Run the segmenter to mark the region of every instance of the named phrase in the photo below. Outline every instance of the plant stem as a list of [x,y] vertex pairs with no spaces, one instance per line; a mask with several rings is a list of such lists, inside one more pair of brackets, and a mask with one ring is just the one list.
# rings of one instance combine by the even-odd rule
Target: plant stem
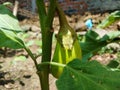
[[[42,61],[40,62],[50,62],[51,58],[51,51],[52,51],[51,49],[52,45],[52,41],[53,31],[51,31],[53,19],[55,11],[55,0],[50,0],[50,4],[49,8],[48,13],[46,13],[45,8],[44,0],[36,0],[37,5],[38,9],[38,11],[40,19],[41,28],[42,32],[41,30],[42,34]],[[45,68],[41,70],[41,68],[38,68],[38,75],[40,79],[41,85],[41,89],[44,90],[49,90],[49,65],[45,65],[44,67]]]
[[44,27],[44,22],[47,15],[45,8],[44,0],[36,0],[36,4],[38,9],[38,15],[39,13],[41,27]]
[[[42,35],[42,37],[44,37],[42,40],[43,44],[42,42],[42,62],[46,62],[51,60],[51,52],[52,38],[52,32],[48,31],[50,32],[46,32],[48,33]],[[44,65],[44,69],[40,71],[40,70],[37,70],[41,72],[38,73],[38,74],[40,78],[42,90],[49,90],[49,65],[46,65],[45,67]],[[50,29],[51,28],[47,29],[50,30]]]
[[[47,37],[49,36],[51,39],[52,33],[50,36],[50,32],[48,32],[48,30],[45,25],[45,22],[47,14],[46,15],[44,0],[36,0],[37,5],[38,9],[39,17],[40,17],[40,21],[42,36],[42,62],[45,61],[46,61],[51,58],[48,58],[50,47],[49,42],[47,42]],[[46,66],[44,67],[45,69],[41,71],[41,70],[38,69],[37,72],[37,74],[39,77],[41,88],[41,90],[49,90],[49,66]],[[49,47],[46,46],[47,44],[48,46]],[[48,33],[46,33],[47,31]],[[46,56],[45,54],[46,52]],[[49,50],[46,50],[47,49]]]
[[64,68],[66,65],[64,64],[62,64],[54,62],[44,62],[38,65],[42,66],[47,65],[51,65],[59,67],[59,66]]
[[24,48],[28,54],[32,59],[34,62],[36,69],[38,69],[37,64],[38,66],[36,59],[30,49],[25,46]]
[[60,6],[58,2],[56,2],[56,8],[57,6],[56,10],[57,8],[57,12],[59,15],[60,26],[67,25],[68,23],[64,13]]
[[48,10],[48,14],[46,20],[47,25],[46,23],[46,25],[49,27],[53,26],[52,25],[54,15],[56,7],[56,0],[50,0],[50,5]]
[[[30,49],[25,46],[24,47],[24,48],[28,54],[32,59],[35,65],[37,72],[38,72],[39,68],[38,69],[38,64],[36,60],[36,58],[33,54]],[[39,80],[41,80],[39,74],[38,77],[39,75]],[[37,74],[38,74],[38,73],[37,73]]]

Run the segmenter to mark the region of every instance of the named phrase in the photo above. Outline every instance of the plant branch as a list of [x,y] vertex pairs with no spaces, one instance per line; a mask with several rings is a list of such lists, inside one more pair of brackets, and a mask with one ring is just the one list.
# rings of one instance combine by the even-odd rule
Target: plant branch
[[58,67],[59,66],[64,68],[64,67],[67,65],[54,62],[44,62],[38,65],[41,65],[39,66],[50,65],[57,66]]
[[68,24],[67,20],[63,11],[58,2],[56,2],[56,8],[57,6],[56,10],[57,8],[57,12],[59,16],[60,26],[62,26]]
[[52,25],[54,15],[56,7],[56,0],[50,0],[50,5],[48,10],[48,14],[46,20],[46,22],[47,24],[48,22],[47,27],[51,27]]
[[37,65],[38,66],[36,59],[30,49],[25,46],[24,48],[28,54],[32,59],[34,62],[36,69],[38,69]]
[[46,16],[47,16],[45,7],[44,0],[36,0],[36,3],[38,8],[38,12],[40,19],[41,24],[40,22],[42,28],[43,26],[44,28],[44,23]]
[[[42,32],[42,61],[40,62],[50,62],[51,58],[51,53],[52,49],[51,51],[52,45],[52,40],[53,32],[51,32],[52,25],[55,9],[55,0],[50,0],[50,4],[49,8],[48,13],[46,13],[45,8],[44,0],[37,0],[36,3],[37,3],[38,11],[40,19],[41,28]],[[37,73],[40,79],[41,85],[41,89],[44,90],[49,90],[49,65],[45,65],[43,70],[40,70],[40,68],[38,68],[38,73]]]

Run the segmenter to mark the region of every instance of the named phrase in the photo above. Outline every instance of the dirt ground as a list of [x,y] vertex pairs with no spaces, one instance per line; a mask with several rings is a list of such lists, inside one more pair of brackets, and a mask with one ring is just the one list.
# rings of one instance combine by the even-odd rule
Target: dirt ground
[[[5,51],[6,49],[2,48],[4,49],[0,50],[0,90],[41,90],[40,86],[39,85],[39,81],[33,61],[31,59],[24,50],[15,50],[7,49],[9,50]],[[96,14],[92,15],[89,13],[87,13],[83,15],[77,15],[67,16],[69,23],[73,28],[81,28],[82,22],[84,25],[84,21],[88,19],[88,18],[92,18],[94,22],[94,27],[99,23],[106,17],[110,14],[108,13],[100,14]],[[26,39],[26,41],[33,40],[41,40],[41,35],[39,35],[40,31],[39,24],[39,20],[37,15],[36,18],[25,19],[22,21],[20,21],[20,25],[25,29],[26,29],[26,33],[29,33],[30,35],[30,37]],[[112,56],[108,54],[106,55],[98,56],[94,57],[96,60],[96,57],[101,59],[97,61],[99,61],[104,64],[104,62],[102,61],[109,60],[112,58],[114,58],[117,56]],[[57,80],[53,78],[51,74],[50,76],[50,90],[57,90],[55,84],[55,80]],[[22,55],[26,56],[27,60],[24,61],[20,60],[16,61],[13,63],[11,63],[14,59],[16,55],[18,55],[16,56]],[[54,21],[54,29],[57,33],[58,28],[59,30],[59,25],[58,18],[55,18]],[[33,53],[36,53],[39,46],[38,46],[34,44],[31,46],[30,47],[31,51],[33,51]],[[115,23],[105,30],[115,30],[117,29],[117,25]],[[37,59],[39,63],[41,61],[41,57],[40,57]],[[79,26],[75,26],[79,23],[80,23]],[[53,48],[54,50],[54,45]],[[106,58],[107,56],[107,60]]]

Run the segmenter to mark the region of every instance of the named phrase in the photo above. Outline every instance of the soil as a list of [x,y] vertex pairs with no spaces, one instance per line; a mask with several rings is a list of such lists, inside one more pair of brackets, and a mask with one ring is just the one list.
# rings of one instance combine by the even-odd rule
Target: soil
[[[40,84],[39,83],[39,79],[36,73],[36,70],[33,62],[31,59],[24,50],[20,49],[21,50],[15,50],[3,48],[0,51],[0,90],[41,90]],[[30,40],[41,40],[41,33],[39,36],[40,30],[39,19],[37,15],[36,17],[28,19],[25,19],[21,21],[20,22],[21,27],[23,27],[29,35],[29,37],[24,40],[27,42]],[[88,19],[88,18],[92,18],[94,22],[94,28],[95,28],[97,24],[101,22],[101,20],[102,20],[110,14],[106,12],[107,13],[100,14],[100,13],[92,15],[93,14],[87,13],[83,15],[77,15],[67,16],[68,21],[70,25],[74,28],[76,27],[76,24],[80,22],[84,24],[84,21]],[[96,59],[103,64],[104,64],[108,63],[111,59],[116,58],[116,55],[106,54],[102,54],[104,55],[97,55],[92,58],[95,59]],[[50,76],[50,90],[57,90],[55,84],[56,79],[51,75]],[[58,19],[59,18],[55,17],[54,22],[54,30],[57,34],[57,32],[59,28],[59,24]],[[28,59],[23,61],[22,60],[18,60],[13,63],[12,64],[13,60],[14,62],[15,56],[20,56],[18,55],[22,55],[26,57]],[[30,46],[31,51],[34,53],[39,52],[37,51],[39,47],[39,46],[35,44],[32,44],[32,46]],[[117,23],[114,24],[109,27],[105,29],[107,30],[117,30]],[[41,61],[41,56],[36,60],[39,62]],[[53,51],[54,49],[54,44],[53,46]],[[79,26],[80,28],[82,27],[80,26]],[[79,25],[81,25],[80,23]]]

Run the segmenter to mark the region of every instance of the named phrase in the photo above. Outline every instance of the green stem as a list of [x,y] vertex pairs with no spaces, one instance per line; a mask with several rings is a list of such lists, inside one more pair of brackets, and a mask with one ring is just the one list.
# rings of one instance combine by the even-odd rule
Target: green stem
[[30,49],[25,46],[24,48],[28,54],[32,59],[34,62],[36,69],[38,69],[37,64],[38,66],[36,59]]
[[[54,17],[55,9],[55,0],[50,0],[50,6],[47,14],[45,10],[44,0],[36,0],[37,5],[38,9],[39,17],[40,17],[40,21],[42,33],[42,61],[40,62],[50,62],[51,58],[51,53],[52,49],[51,51],[52,43],[52,38],[53,32],[51,31],[53,18]],[[38,76],[40,77],[41,87],[42,90],[49,90],[49,65],[45,65],[43,70],[38,69]]]
[[62,64],[54,62],[44,62],[40,64],[40,66],[49,65],[57,66],[58,67],[59,66],[64,68],[66,65],[64,64]]
[[50,5],[48,10],[48,14],[46,20],[47,25],[46,23],[47,27],[51,27],[52,25],[54,15],[56,7],[56,0],[50,0]]
[[[39,67],[38,69],[38,64],[36,60],[36,58],[33,54],[30,49],[25,46],[24,47],[24,48],[28,54],[32,59],[34,63],[38,73]],[[41,80],[39,74],[38,77],[39,75],[39,80]]]
[[[41,36],[45,38],[42,38],[42,43],[43,41],[42,46],[42,62],[47,62],[51,60],[51,52],[52,38],[52,32],[48,31],[49,32],[45,32],[45,34],[41,34],[43,35]],[[38,74],[40,78],[42,90],[49,90],[49,65],[45,65],[47,66],[44,66],[44,70],[40,71]],[[45,30],[51,30],[49,29],[51,28],[47,29]]]
[[60,26],[68,25],[68,23],[64,13],[58,2],[56,2],[56,8],[57,6],[56,10],[57,8],[57,12],[59,16]]
[[40,19],[41,24],[40,22],[42,28],[43,26],[44,28],[44,22],[47,15],[45,8],[44,0],[36,0],[36,3],[38,8],[38,12]]

